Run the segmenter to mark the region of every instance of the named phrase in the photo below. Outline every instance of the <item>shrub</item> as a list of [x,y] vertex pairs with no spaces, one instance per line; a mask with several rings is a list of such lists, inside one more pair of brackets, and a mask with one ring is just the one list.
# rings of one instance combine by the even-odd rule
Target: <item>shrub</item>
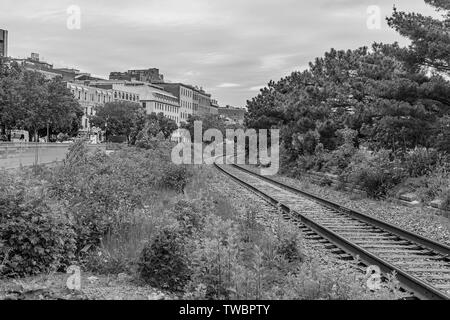
[[76,248],[75,235],[71,224],[57,209],[50,206],[44,198],[35,196],[26,197],[24,190],[17,192],[2,192],[0,196],[0,241],[3,245],[4,250],[0,255],[0,261],[4,261],[0,272],[0,276],[20,276],[33,275],[50,271],[56,271],[69,264],[75,259],[74,253]]
[[138,271],[140,278],[150,285],[163,289],[170,289],[174,291],[182,291],[190,277],[190,271],[188,261],[188,254],[186,248],[186,238],[182,237],[179,229],[173,227],[167,228],[160,231],[153,241],[147,243],[142,251],[141,255],[138,262]]
[[322,165],[328,170],[334,173],[341,174],[348,166],[352,158],[355,154],[357,150],[355,147],[355,143],[357,135],[357,131],[347,128],[336,131],[343,142],[339,147],[330,154],[325,165]]
[[405,154],[404,166],[410,177],[417,177],[425,175],[433,171],[439,161],[439,154],[436,149],[416,148],[410,151]]
[[60,133],[56,136],[58,137],[56,138],[58,142],[62,142],[67,141],[70,137],[68,134],[64,133]]
[[292,234],[280,239],[277,248],[277,253],[290,263],[301,263],[304,259],[304,255],[300,252],[298,244],[298,239],[296,235]]
[[203,227],[205,222],[205,218],[202,214],[202,208],[199,208],[200,204],[195,202],[191,202],[184,200],[180,200],[175,206],[172,210],[173,213],[183,231],[189,236],[193,234],[197,231],[200,231]]
[[400,160],[396,159],[391,160],[390,152],[386,150],[382,150],[372,153],[364,149],[358,151],[353,157],[347,169],[342,174],[346,181],[361,187],[363,191],[366,191],[368,196],[375,198],[378,198],[386,196],[390,190],[400,183],[405,179],[406,175],[405,171],[402,166]]
[[190,179],[192,174],[185,165],[176,165],[172,163],[167,163],[162,170],[162,176],[160,182],[160,187],[165,188],[171,189],[176,191],[182,194],[185,187]]

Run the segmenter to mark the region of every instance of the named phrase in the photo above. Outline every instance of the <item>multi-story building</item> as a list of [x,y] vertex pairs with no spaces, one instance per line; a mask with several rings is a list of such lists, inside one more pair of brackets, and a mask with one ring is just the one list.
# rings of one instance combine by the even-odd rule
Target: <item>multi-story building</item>
[[219,107],[218,101],[214,99],[211,99],[210,109],[210,113],[216,115],[220,114],[219,113],[218,111]]
[[199,88],[195,87],[194,90],[194,96],[193,100],[194,106],[194,114],[203,114],[201,115],[210,114],[211,112],[211,95],[207,93],[202,89],[204,88]]
[[155,68],[149,68],[151,69],[137,70],[129,70],[126,72],[111,72],[109,78],[111,80],[136,81],[152,83],[160,83],[164,82],[164,76],[159,73],[159,69]]
[[8,31],[6,30],[0,29],[0,57],[8,57]]
[[67,86],[81,106],[83,110],[82,122],[81,124],[80,135],[89,138],[91,142],[96,143],[100,142],[104,140],[104,133],[98,128],[94,127],[90,124],[89,117],[96,115],[96,107],[102,106],[106,103],[116,101],[139,102],[139,95],[128,91],[108,89],[104,89],[96,87],[83,85],[79,83],[67,83]]
[[164,84],[159,84],[164,90],[169,92],[173,94],[179,101],[179,107],[180,105],[179,112],[180,122],[186,122],[190,115],[194,115],[194,94],[195,88],[181,83],[162,83]]
[[134,81],[111,80],[109,81],[95,81],[89,82],[91,86],[94,86],[106,89],[120,90],[133,93],[139,95],[139,101],[145,109],[147,114],[156,113],[163,113],[164,116],[174,121],[179,125],[181,124],[180,113],[180,106],[178,98],[169,92],[158,86],[146,82]]

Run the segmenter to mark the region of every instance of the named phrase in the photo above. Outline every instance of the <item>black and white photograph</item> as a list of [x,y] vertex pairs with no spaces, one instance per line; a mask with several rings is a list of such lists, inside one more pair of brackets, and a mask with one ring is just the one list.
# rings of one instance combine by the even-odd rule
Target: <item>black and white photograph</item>
[[336,307],[350,301],[383,309],[371,303],[390,300],[402,305],[414,300],[450,300],[450,0],[131,0],[126,2],[114,0],[0,0],[0,309],[13,301],[75,301],[89,304],[95,301],[141,301],[143,308],[163,308],[165,315],[150,318],[183,319],[282,319],[282,312],[307,307],[309,302],[324,312],[331,300]]

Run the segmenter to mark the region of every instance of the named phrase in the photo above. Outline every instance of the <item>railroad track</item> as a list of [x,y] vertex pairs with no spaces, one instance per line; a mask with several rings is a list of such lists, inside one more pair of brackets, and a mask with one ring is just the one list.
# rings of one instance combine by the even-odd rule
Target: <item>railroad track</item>
[[377,266],[384,276],[394,273],[402,288],[420,299],[445,300],[450,299],[450,247],[414,234],[408,231],[329,201],[261,175],[237,165],[219,165],[215,167],[225,174],[271,203],[281,209],[286,219],[293,221],[308,237],[322,243],[327,243],[333,245],[329,249],[344,258],[356,259],[367,266]]

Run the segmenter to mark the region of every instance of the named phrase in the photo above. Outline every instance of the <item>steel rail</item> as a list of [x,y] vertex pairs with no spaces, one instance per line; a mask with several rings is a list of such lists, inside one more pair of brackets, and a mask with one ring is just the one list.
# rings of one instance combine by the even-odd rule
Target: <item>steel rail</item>
[[[279,207],[284,213],[289,214],[322,237],[333,243],[347,253],[360,259],[365,265],[378,265],[383,273],[387,274],[395,272],[397,278],[403,288],[411,292],[417,297],[421,299],[440,300],[448,300],[450,298],[442,292],[429,284],[414,276],[409,274],[398,267],[380,258],[358,245],[351,242],[328,228],[323,226],[295,210],[291,210],[289,206],[233,174],[229,172],[215,163],[215,167],[222,173],[231,178],[244,187],[265,199],[273,205]],[[409,241],[415,242],[417,236],[407,231],[365,215],[332,202],[310,194],[296,188],[291,187],[267,177],[262,176],[249,170],[236,165],[231,165],[240,170],[283,188],[314,200],[327,207],[348,213],[356,212],[356,216],[362,216],[361,220],[370,224],[374,224],[378,227],[383,228],[379,225],[387,225],[391,233],[390,229],[401,230],[400,235],[404,232],[407,236]],[[429,243],[438,248],[448,256],[449,249],[446,246],[419,236],[417,237],[421,243]],[[371,223],[372,219],[377,223]]]
[[257,177],[284,189],[309,198],[324,205],[329,208],[348,214],[360,220],[384,230],[389,232],[399,237],[410,241],[425,247],[439,254],[444,258],[450,258],[450,247],[446,245],[421,236],[400,228],[392,224],[382,221],[358,211],[344,206],[334,202],[291,186],[285,184],[268,177],[260,175],[252,171],[237,165],[232,165],[233,167]]

